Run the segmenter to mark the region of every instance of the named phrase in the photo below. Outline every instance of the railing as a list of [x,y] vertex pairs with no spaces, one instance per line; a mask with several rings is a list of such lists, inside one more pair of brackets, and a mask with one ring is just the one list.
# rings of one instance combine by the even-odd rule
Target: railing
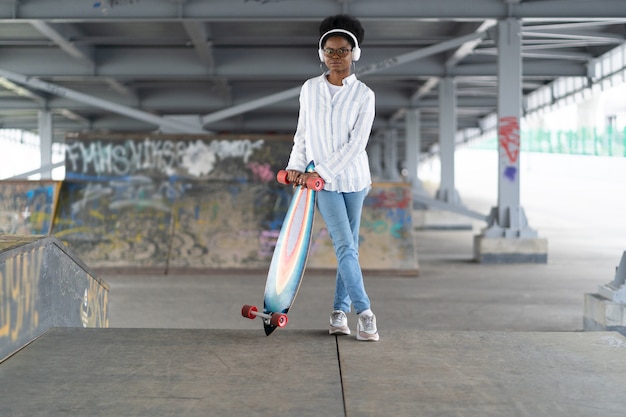
[[[601,131],[596,128],[581,128],[577,130],[521,130],[521,151],[546,153],[603,156],[626,157],[626,127],[620,130],[609,127]],[[497,149],[497,138],[494,131],[493,134],[468,142],[468,147],[475,149]]]

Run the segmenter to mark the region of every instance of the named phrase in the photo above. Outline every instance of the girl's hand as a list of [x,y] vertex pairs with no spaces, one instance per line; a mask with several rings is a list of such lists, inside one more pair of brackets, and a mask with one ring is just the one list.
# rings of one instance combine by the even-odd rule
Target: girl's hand
[[299,180],[302,174],[302,172],[295,170],[287,170],[287,179],[290,184],[298,185],[300,183]]
[[311,172],[309,173],[303,173],[299,176],[298,180],[298,184],[306,187],[307,181],[311,178],[321,178],[319,174],[315,172]]

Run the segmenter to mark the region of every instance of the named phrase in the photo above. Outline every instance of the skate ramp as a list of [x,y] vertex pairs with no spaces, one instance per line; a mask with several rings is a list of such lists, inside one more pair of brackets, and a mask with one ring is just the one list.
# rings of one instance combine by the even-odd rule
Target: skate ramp
[[44,333],[52,327],[108,327],[108,285],[95,275],[56,238],[30,235],[0,235],[0,360],[5,358]]

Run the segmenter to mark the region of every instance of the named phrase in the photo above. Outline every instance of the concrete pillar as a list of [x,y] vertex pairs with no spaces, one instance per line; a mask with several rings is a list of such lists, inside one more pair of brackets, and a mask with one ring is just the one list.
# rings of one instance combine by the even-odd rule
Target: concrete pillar
[[409,109],[406,114],[405,121],[406,128],[405,126],[406,135],[405,139],[406,143],[406,164],[408,181],[411,183],[412,191],[412,196],[421,195],[427,195],[422,182],[418,176],[418,172],[419,158],[421,150],[421,130],[420,109]]
[[457,128],[456,113],[456,105],[455,82],[453,78],[449,77],[445,77],[440,80],[439,87],[439,137],[441,168],[441,178],[440,187],[436,193],[436,199],[454,204],[460,204],[460,198],[455,188],[454,167],[455,137]]
[[[435,194],[435,199],[449,204],[458,208],[462,207],[461,200],[455,186],[454,154],[456,145],[455,140],[457,128],[455,81],[450,77],[445,77],[439,81],[439,140],[440,172],[440,185]],[[472,225],[465,216],[452,211],[435,209],[431,206],[429,210],[419,210],[414,212],[414,223],[418,229],[465,230],[472,230]]]
[[[52,113],[48,110],[40,110],[38,116],[38,128],[40,139],[40,167],[52,166],[52,142],[53,138],[52,119]],[[52,169],[48,169],[41,172],[41,180],[52,179]]]
[[520,125],[522,97],[521,23],[519,19],[510,18],[499,21],[497,38],[498,54],[498,191],[498,206],[493,208],[488,220],[488,226],[483,230],[481,235],[475,236],[474,249],[476,259],[480,262],[493,263],[526,262],[539,263],[547,263],[547,240],[537,238],[537,232],[529,227],[524,210],[520,204],[520,156],[521,144]]
[[400,181],[400,176],[398,171],[397,142],[397,129],[391,129],[385,132],[384,149],[385,175],[385,179],[392,181]]
[[371,174],[374,181],[382,179],[383,175],[383,170],[382,166],[383,156],[382,142],[380,139],[381,134],[376,134],[370,140],[368,147],[368,152],[370,168]]

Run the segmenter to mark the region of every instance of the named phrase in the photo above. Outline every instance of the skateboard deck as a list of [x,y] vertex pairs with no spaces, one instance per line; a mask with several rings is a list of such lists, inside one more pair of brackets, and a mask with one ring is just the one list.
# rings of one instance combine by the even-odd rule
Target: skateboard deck
[[[264,296],[264,306],[263,313],[259,313],[255,306],[245,305],[242,309],[242,316],[253,319],[257,316],[262,317],[266,335],[270,335],[277,327],[284,327],[287,323],[287,314],[295,299],[301,284],[306,265],[311,239],[315,204],[317,191],[323,189],[324,183],[320,177],[309,181],[306,186],[296,186],[274,250],[267,277]],[[286,171],[280,171],[277,178],[280,183],[287,183]],[[313,172],[314,166],[312,161],[307,167],[305,172]]]

